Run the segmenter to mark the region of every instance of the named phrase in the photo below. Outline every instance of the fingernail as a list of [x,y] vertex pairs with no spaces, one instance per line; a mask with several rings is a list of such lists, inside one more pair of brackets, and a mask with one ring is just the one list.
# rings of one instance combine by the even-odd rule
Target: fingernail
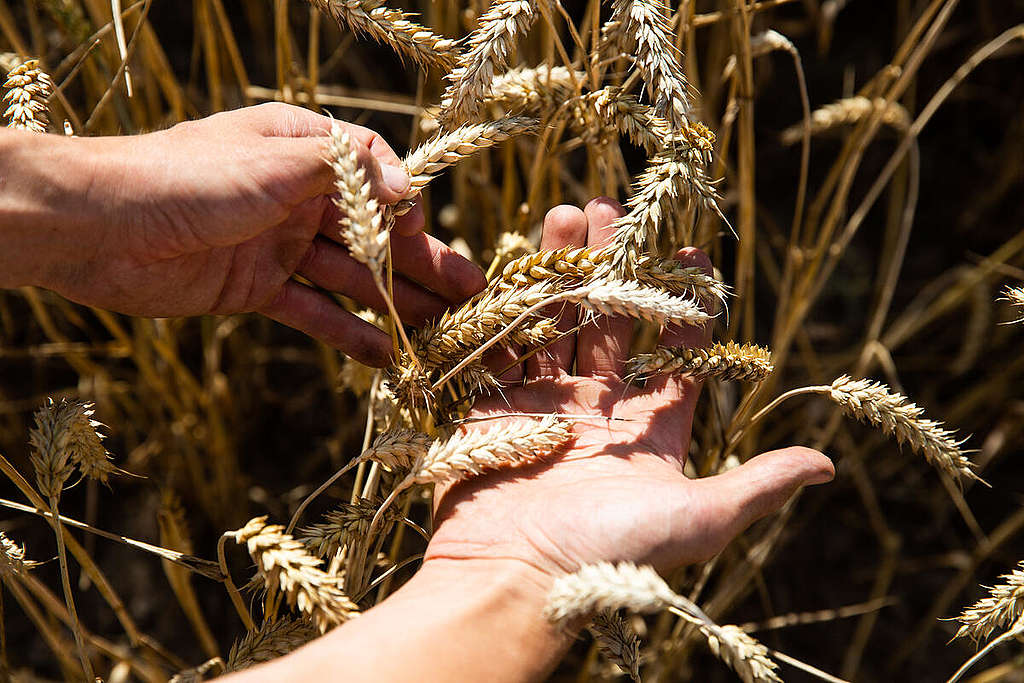
[[389,189],[396,193],[402,194],[409,188],[411,181],[407,173],[399,167],[387,165],[382,165],[381,168],[382,179]]

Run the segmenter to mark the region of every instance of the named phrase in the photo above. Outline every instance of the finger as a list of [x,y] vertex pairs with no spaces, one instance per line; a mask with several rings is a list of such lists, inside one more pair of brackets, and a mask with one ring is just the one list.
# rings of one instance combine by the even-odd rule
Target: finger
[[[634,327],[634,320],[619,316],[598,316],[581,328],[577,336],[577,374],[582,376],[593,375],[621,375],[624,364],[628,356]],[[606,197],[599,197],[589,202],[585,209],[589,225],[587,245],[594,248],[607,244],[614,235],[613,222],[625,213],[620,204],[614,200]]]
[[[671,376],[656,376],[647,383],[647,390],[667,401],[684,400],[681,409],[688,420],[693,416],[702,382],[689,377]],[[659,339],[659,346],[680,346],[690,348],[707,346],[711,339],[712,323],[709,321],[702,326],[689,326],[669,325],[664,328]],[[686,267],[699,267],[709,275],[713,274],[712,263],[705,253],[696,248],[688,247],[678,251],[674,259]],[[713,305],[713,302],[701,301],[702,306]]]
[[[330,241],[318,237],[313,242],[295,271],[324,289],[345,294],[361,304],[386,313],[387,306],[368,268],[355,259],[342,248]],[[419,325],[443,312],[449,305],[443,298],[399,276],[393,276],[393,301],[404,323]]]
[[305,333],[341,351],[362,363],[375,367],[383,367],[391,362],[391,339],[385,333],[341,308],[325,295],[293,281],[287,281],[274,299],[259,309],[260,313],[274,320]]
[[480,268],[435,238],[423,233],[408,236],[392,234],[391,239],[392,258],[395,271],[433,291],[452,303],[459,303],[480,291],[486,286],[486,279]]
[[678,501],[685,508],[677,513],[688,518],[684,527],[690,531],[700,529],[699,534],[687,534],[687,541],[674,549],[675,560],[680,564],[704,560],[717,553],[730,541],[754,522],[776,511],[802,487],[831,481],[835,473],[833,463],[821,453],[804,447],[790,447],[760,455],[740,466],[720,475],[685,482],[685,493]]
[[[568,246],[582,247],[586,244],[588,225],[586,214],[577,207],[569,205],[562,205],[552,208],[545,216],[540,249],[547,250],[559,249]],[[568,372],[572,366],[575,347],[575,335],[568,336],[533,354],[526,362],[526,376],[530,378],[558,375],[561,371]],[[557,318],[557,328],[564,333],[573,329],[577,323],[577,307],[573,305],[556,304],[545,308],[543,314]]]

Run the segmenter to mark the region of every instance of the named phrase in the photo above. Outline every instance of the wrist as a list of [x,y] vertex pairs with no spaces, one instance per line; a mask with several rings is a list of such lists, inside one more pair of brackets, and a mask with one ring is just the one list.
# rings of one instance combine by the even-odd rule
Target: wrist
[[55,135],[3,130],[0,136],[0,230],[5,244],[4,257],[0,258],[0,288],[30,285],[54,288],[61,280],[61,273],[91,259],[97,242],[94,227],[97,223],[87,204],[90,186],[96,181],[88,154],[81,150],[81,142]]

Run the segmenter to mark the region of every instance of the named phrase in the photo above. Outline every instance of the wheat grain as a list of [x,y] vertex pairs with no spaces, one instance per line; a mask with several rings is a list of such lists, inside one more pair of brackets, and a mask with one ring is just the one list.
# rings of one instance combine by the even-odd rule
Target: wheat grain
[[661,0],[613,0],[613,21],[621,22],[621,27],[617,32],[621,52],[634,55],[635,62],[643,77],[658,114],[667,119],[674,129],[681,129],[687,126],[690,111],[689,92],[690,88],[679,60],[679,54],[673,43],[673,35],[665,15],[668,8]]
[[342,215],[340,219],[341,235],[353,257],[370,268],[371,272],[379,274],[382,268],[389,235],[382,227],[382,216],[376,199],[371,197],[371,189],[350,138],[341,125],[335,124],[332,128],[328,156],[328,162],[334,171],[336,195],[334,200]]
[[540,420],[515,420],[495,426],[488,430],[471,430],[458,433],[446,440],[435,442],[426,455],[415,464],[409,477],[410,483],[428,484],[455,481],[487,470],[519,466],[536,461],[554,451],[570,440],[571,432],[567,424],[553,416],[548,416]]
[[761,346],[747,344],[739,345],[731,341],[724,344],[716,343],[708,347],[689,348],[681,347],[660,347],[651,353],[634,356],[627,364],[627,375],[646,378],[658,375],[686,375],[699,379],[714,377],[719,379],[758,382],[764,380],[773,370],[770,352]]
[[[888,102],[883,98],[872,99],[862,96],[853,96],[824,106],[812,112],[810,122],[812,135],[819,135],[842,127],[855,125],[880,111],[882,123],[900,132],[908,130],[911,124],[911,117],[903,105],[897,102]],[[804,132],[803,123],[787,128],[781,135],[782,142],[787,145],[797,143],[802,139]]]
[[47,132],[49,122],[47,117],[48,109],[48,100],[52,92],[52,80],[39,66],[39,59],[29,59],[8,72],[4,87],[6,91],[2,101],[7,105],[4,115],[9,128],[23,129],[39,133]]
[[744,683],[781,682],[776,672],[777,666],[770,658],[767,648],[735,625],[715,626],[706,625],[701,628],[713,653],[734,670]]
[[[643,148],[648,154],[653,154],[663,149],[667,140],[671,139],[672,130],[668,121],[656,113],[654,109],[639,102],[634,95],[623,92],[618,86],[607,86],[599,90],[582,96],[577,101],[593,111],[602,127],[616,130],[625,135],[636,145]],[[588,120],[577,121],[578,128],[587,125]]]
[[402,56],[407,56],[424,67],[435,67],[446,72],[452,69],[457,61],[456,41],[436,35],[427,28],[410,20],[411,15],[399,10],[383,6],[382,0],[310,0],[316,7],[333,18],[340,24],[355,32],[367,35],[379,43],[390,46]]
[[593,634],[602,654],[622,671],[628,674],[632,680],[639,683],[641,679],[639,670],[640,662],[640,640],[636,633],[618,613],[613,611],[604,611],[595,616],[589,627]]
[[258,630],[249,632],[241,639],[232,645],[225,668],[225,673],[239,671],[261,663],[269,661],[285,655],[314,639],[318,635],[316,630],[309,622],[299,619],[280,618],[275,621],[263,624]]
[[995,630],[1004,628],[1017,620],[1024,612],[1024,561],[1021,561],[1015,570],[1000,577],[1004,582],[990,588],[990,594],[965,610],[955,619],[961,624],[954,638],[968,636],[977,641],[988,639]]
[[478,27],[469,37],[466,50],[459,56],[457,65],[448,76],[450,83],[443,94],[439,118],[444,126],[450,128],[476,117],[479,112],[496,72],[507,67],[519,37],[527,32],[536,18],[536,5],[530,0],[494,0],[488,9],[480,18]]
[[931,464],[954,478],[962,477],[982,481],[973,471],[973,466],[960,447],[963,442],[955,440],[955,432],[945,429],[942,423],[921,417],[923,410],[904,396],[891,392],[884,384],[863,379],[857,381],[845,375],[836,379],[824,392],[848,414],[874,425],[895,436],[900,444],[907,443]]
[[264,516],[253,519],[240,529],[226,534],[240,544],[245,543],[263,579],[268,582],[274,580],[287,597],[289,603],[311,618],[321,633],[328,628],[345,622],[358,614],[358,607],[342,590],[339,577],[330,575],[319,568],[321,561],[307,552],[301,542],[284,533],[284,527],[276,524],[268,525]]
[[507,112],[527,115],[538,118],[545,117],[560,107],[574,92],[574,84],[583,81],[585,74],[579,71],[572,71],[562,66],[552,66],[541,64],[534,68],[523,67],[511,69],[492,78],[489,91],[480,98],[482,104],[499,106]]
[[497,287],[505,289],[528,287],[535,284],[551,280],[582,279],[596,271],[596,265],[591,260],[592,251],[588,248],[579,248],[571,246],[553,250],[544,250],[524,255],[508,263],[496,283]]

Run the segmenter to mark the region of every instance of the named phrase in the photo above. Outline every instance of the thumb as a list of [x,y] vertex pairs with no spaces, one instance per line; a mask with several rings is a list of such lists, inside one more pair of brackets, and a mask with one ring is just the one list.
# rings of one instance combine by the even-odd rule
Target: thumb
[[725,473],[691,482],[699,488],[705,520],[706,542],[710,556],[717,552],[736,536],[757,520],[776,511],[802,487],[832,481],[835,471],[831,460],[817,451],[803,447],[789,447],[760,455]]

